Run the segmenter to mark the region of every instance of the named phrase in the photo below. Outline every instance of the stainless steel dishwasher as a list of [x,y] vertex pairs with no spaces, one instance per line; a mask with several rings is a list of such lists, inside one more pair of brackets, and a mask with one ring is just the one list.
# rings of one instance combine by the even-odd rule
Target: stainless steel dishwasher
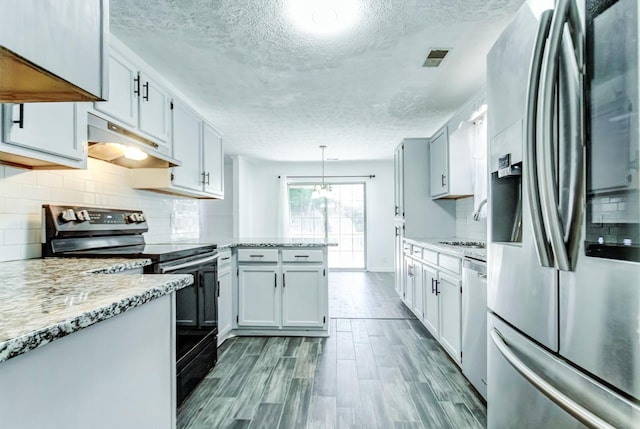
[[487,295],[486,262],[470,258],[465,258],[463,265],[462,311],[463,315],[462,336],[462,368],[464,374],[486,401],[487,395]]

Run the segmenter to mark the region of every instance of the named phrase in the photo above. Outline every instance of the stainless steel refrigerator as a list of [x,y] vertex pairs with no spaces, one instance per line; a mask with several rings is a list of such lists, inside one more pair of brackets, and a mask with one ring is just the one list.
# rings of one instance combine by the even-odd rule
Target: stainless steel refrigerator
[[519,428],[640,427],[640,218],[639,133],[638,2],[634,0],[530,0],[525,3],[487,56],[490,164],[488,255],[488,424],[490,428]]

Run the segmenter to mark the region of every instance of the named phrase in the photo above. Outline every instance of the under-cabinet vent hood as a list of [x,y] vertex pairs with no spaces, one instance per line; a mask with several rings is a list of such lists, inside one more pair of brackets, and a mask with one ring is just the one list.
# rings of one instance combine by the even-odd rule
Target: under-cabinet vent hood
[[174,159],[157,151],[158,144],[134,133],[111,122],[89,113],[88,118],[88,156],[129,168],[167,168],[181,165],[181,162]]

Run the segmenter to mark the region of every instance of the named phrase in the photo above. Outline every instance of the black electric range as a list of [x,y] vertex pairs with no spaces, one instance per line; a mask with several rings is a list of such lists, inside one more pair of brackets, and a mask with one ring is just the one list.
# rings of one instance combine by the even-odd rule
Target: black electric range
[[144,273],[161,274],[177,273],[194,275],[194,284],[176,292],[176,352],[177,400],[179,405],[213,367],[217,360],[218,311],[217,254],[215,244],[192,244],[182,243],[146,244],[143,234],[149,230],[145,214],[139,210],[132,210],[54,205],[42,205],[44,240],[42,244],[42,257],[149,258],[153,263],[144,268]]

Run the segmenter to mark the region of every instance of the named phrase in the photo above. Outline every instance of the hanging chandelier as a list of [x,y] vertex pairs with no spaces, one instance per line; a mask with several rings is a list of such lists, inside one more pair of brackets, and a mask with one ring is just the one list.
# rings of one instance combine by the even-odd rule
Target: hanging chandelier
[[325,183],[325,153],[326,145],[319,145],[322,152],[322,178],[321,185],[314,185],[312,195],[312,199],[322,198],[326,198],[332,190],[331,186]]

